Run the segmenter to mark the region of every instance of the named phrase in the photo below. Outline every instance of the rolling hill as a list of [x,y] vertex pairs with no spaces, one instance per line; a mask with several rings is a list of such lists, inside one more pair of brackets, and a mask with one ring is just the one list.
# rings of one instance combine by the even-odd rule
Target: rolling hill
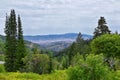
[[[73,42],[76,40],[78,34],[76,33],[67,33],[65,34],[61,34],[47,35],[42,35],[28,36],[24,36],[24,39],[31,42],[39,44],[41,47],[41,49],[53,50],[54,51],[59,51],[67,47]],[[93,37],[91,35],[83,34],[82,35],[84,39],[89,39]]]

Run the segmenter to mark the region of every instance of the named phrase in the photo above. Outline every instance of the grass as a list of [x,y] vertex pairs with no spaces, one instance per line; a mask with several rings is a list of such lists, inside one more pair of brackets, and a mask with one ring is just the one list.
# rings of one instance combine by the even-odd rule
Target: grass
[[[68,75],[68,71],[71,70],[70,68],[65,70],[57,70],[53,72],[50,74],[45,74],[41,75],[33,73],[27,73],[23,72],[25,73],[17,72],[6,72],[4,68],[3,64],[0,64],[0,80],[68,80],[70,77],[70,75]],[[111,71],[111,73],[108,73],[108,77],[111,78],[107,80],[120,80],[120,70],[116,70],[118,71]],[[81,75],[79,73],[78,72],[77,76]],[[74,74],[73,72],[72,74]]]
[[33,73],[23,73],[17,72],[5,73],[7,72],[0,73],[0,80],[67,80],[67,75],[65,70],[59,70],[61,71],[56,71],[50,74],[45,74],[41,75]]
[[[69,78],[68,79],[69,76],[67,74],[67,70],[58,70],[56,71],[52,72],[54,73],[49,74],[45,74],[41,75],[33,73],[27,73],[13,72],[0,72],[0,80],[68,80]],[[108,76],[112,78],[108,80],[120,80],[120,70],[117,70],[119,71],[114,72]]]

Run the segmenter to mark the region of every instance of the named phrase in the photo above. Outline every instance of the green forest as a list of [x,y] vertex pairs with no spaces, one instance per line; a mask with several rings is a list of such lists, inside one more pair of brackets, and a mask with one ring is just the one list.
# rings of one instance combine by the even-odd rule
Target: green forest
[[18,16],[17,16],[14,9],[12,9],[10,13],[11,14],[6,14],[5,26],[4,27],[5,36],[0,35],[0,61],[4,61],[4,64],[0,64],[0,80],[120,80],[120,34],[116,31],[117,32],[112,32],[107,24],[105,17],[99,17],[97,25],[93,33],[93,38],[85,40],[82,36],[82,34],[80,31],[75,41],[68,47],[56,53],[53,51],[46,50],[42,50],[36,46],[30,47],[26,45],[30,43],[24,40],[22,24],[21,17],[18,13]]

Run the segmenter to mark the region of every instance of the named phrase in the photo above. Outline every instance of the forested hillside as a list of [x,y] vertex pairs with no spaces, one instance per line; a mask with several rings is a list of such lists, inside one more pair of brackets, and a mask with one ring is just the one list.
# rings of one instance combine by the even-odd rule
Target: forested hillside
[[[42,50],[38,44],[35,44],[24,40],[22,24],[22,20],[20,15],[16,16],[15,10],[13,9],[12,9],[9,15],[6,15],[5,26],[5,38],[4,36],[0,36],[0,54],[2,54],[0,58],[0,59],[4,61],[6,63],[0,64],[0,80],[120,80],[120,36],[119,32],[112,32],[107,24],[106,20],[104,17],[100,17],[98,20],[97,26],[94,30],[93,35],[94,36],[89,38],[85,39],[81,32],[79,32],[76,38],[70,45],[59,43],[53,43],[53,46],[57,46],[55,48],[56,51]],[[67,47],[65,49],[61,49],[61,51],[57,50],[59,45],[62,45]],[[63,39],[63,37],[61,38],[57,37],[59,39]],[[51,39],[51,36],[47,37]],[[56,37],[55,35],[54,38],[56,38]]]
[[[45,49],[50,50],[57,52],[58,52],[68,47],[76,40],[78,33],[68,33],[64,34],[60,34],[48,35],[44,35],[30,36],[24,36],[24,39],[28,41],[32,41],[31,42],[39,44],[41,47],[41,49]],[[82,36],[86,41],[86,39],[90,39],[93,37],[90,35],[86,34],[82,34]]]

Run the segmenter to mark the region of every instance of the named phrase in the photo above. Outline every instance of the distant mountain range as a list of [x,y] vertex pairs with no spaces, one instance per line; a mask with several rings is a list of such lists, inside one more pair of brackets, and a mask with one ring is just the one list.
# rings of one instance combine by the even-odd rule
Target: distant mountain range
[[[66,34],[61,34],[47,35],[43,35],[29,36],[24,36],[26,46],[29,48],[34,48],[35,47],[39,48],[43,50],[45,49],[55,51],[56,52],[57,50],[57,52],[65,48],[66,48],[72,44],[72,41],[73,43],[76,39],[78,34],[76,33],[68,33]],[[89,39],[93,37],[91,35],[83,34],[82,35],[84,39]],[[4,44],[5,41],[5,37],[1,35],[0,34],[0,38]],[[0,48],[0,50],[1,49],[3,48]],[[0,51],[1,54],[1,50]]]
[[[59,51],[67,47],[73,42],[75,41],[78,35],[77,33],[67,33],[65,34],[61,34],[47,35],[42,35],[28,36],[24,36],[24,39],[31,42],[36,43],[40,45],[42,49],[52,50],[55,51]],[[82,33],[82,37],[85,39],[89,39],[93,37],[91,35],[83,34]]]

